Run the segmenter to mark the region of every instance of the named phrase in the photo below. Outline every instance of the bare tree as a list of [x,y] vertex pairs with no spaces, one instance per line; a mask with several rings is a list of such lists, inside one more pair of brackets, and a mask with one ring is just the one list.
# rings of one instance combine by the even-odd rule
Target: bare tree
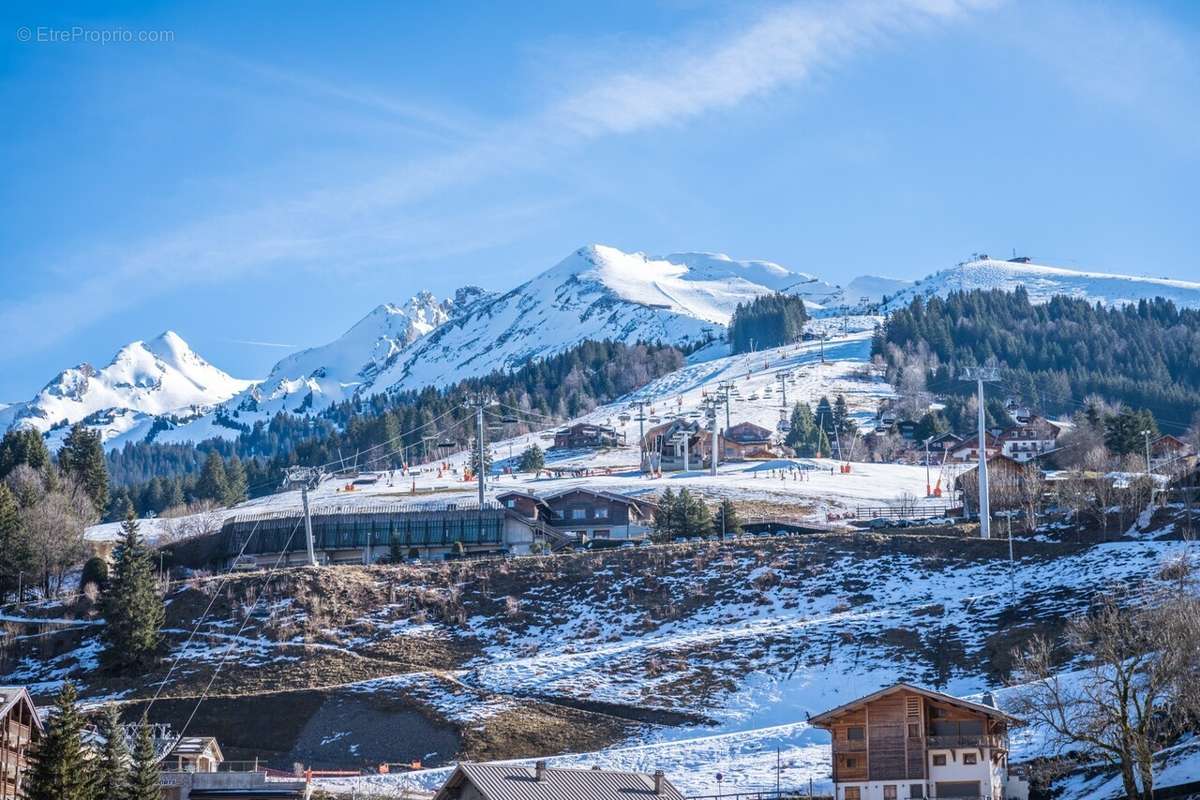
[[1017,483],[1018,501],[1025,519],[1027,532],[1033,533],[1037,527],[1037,516],[1045,489],[1045,476],[1041,469],[1034,463],[1030,462],[1022,466]]
[[1038,635],[1024,651],[1014,652],[1014,683],[1021,685],[1013,711],[1045,732],[1048,746],[1058,755],[1080,750],[1085,756],[1105,761],[1119,770],[1128,798],[1153,799],[1153,753],[1180,729],[1182,719],[1200,710],[1200,601],[1192,596],[1176,596],[1130,609],[1121,607],[1113,597],[1104,598],[1092,614],[1069,621],[1064,640],[1069,655],[1083,659],[1083,668],[1067,676],[1059,673],[1051,641]]
[[66,571],[83,560],[87,552],[84,537],[84,529],[98,521],[95,508],[86,492],[73,478],[58,476],[53,487],[20,511],[20,524],[32,555],[34,568],[38,571],[45,594],[49,596],[59,588]]

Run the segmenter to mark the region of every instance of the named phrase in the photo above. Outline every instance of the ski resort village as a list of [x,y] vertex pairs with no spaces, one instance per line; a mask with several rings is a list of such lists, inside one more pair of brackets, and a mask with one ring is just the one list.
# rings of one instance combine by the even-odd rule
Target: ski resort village
[[108,366],[67,369],[30,401],[9,406],[1,456],[4,535],[2,798],[34,796],[40,755],[62,749],[60,769],[106,781],[146,782],[153,797],[704,798],[1118,797],[1127,786],[1200,787],[1200,749],[1192,741],[1197,673],[1196,454],[1193,372],[1168,395],[1138,384],[1135,403],[1105,398],[1102,378],[1061,362],[1088,346],[1118,360],[1169,325],[1191,331],[1186,343],[1157,354],[1156,366],[1196,358],[1200,285],[1062,270],[1015,260],[975,259],[911,285],[867,277],[842,287],[771,264],[696,253],[656,258],[593,245],[506,294],[466,288],[445,302],[427,294],[375,309],[337,341],[284,358],[262,382],[231,379],[171,333],[123,348]]
[[664,0],[593,3],[166,3],[4,3],[0,28],[0,495],[0,800],[1200,800],[1200,103],[1200,4],[1167,0]]

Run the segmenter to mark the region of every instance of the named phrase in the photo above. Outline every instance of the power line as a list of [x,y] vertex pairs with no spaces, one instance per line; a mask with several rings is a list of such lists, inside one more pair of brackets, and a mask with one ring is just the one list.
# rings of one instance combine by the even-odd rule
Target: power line
[[293,529],[274,564],[264,580],[262,586],[250,608],[246,610],[244,620],[230,642],[209,681],[180,732],[177,742],[182,740],[229,657],[236,647],[241,636],[250,622],[252,615],[283,560],[288,554],[289,549],[300,524],[301,520],[297,519]]
[[[159,684],[158,688],[146,709],[147,716],[154,703],[159,699],[162,692],[178,665],[184,652],[193,640],[201,625],[211,611],[217,599],[232,573],[230,572],[225,574],[217,588],[213,593],[207,607],[197,621],[187,639],[173,661],[166,675]],[[261,518],[255,522],[245,540],[235,562],[243,556],[254,534],[261,523]]]

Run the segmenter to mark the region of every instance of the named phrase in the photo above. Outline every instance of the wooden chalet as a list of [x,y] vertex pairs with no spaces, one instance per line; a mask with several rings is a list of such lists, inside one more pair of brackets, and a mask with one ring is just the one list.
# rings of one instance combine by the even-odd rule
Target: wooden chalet
[[549,524],[578,541],[588,541],[594,539],[615,539],[632,540],[645,538],[653,528],[653,519],[656,503],[650,500],[579,487],[541,496],[551,512]]
[[[1033,475],[1040,474],[1040,469],[1035,463],[1021,462],[1003,455],[993,455],[987,459],[990,508],[994,511],[1020,508],[1026,493],[1023,483]],[[979,512],[979,491],[978,466],[976,463],[954,477],[954,488],[960,492],[965,508],[973,512]]]
[[[721,460],[769,459],[781,456],[782,450],[775,441],[775,435],[771,430],[749,422],[741,422],[728,428],[720,434],[718,444]],[[710,434],[704,436],[700,446],[711,442]]]
[[588,423],[577,423],[555,433],[553,447],[559,449],[592,449],[623,446],[625,442],[623,435],[611,427]]
[[706,468],[711,458],[711,446],[706,447],[707,433],[698,422],[676,419],[647,430],[643,439],[644,469],[663,472]]
[[[949,460],[961,462],[978,460],[980,447],[978,436],[974,435],[957,444],[949,453]],[[986,457],[990,458],[1001,452],[1001,443],[991,432],[985,432],[985,443]]]
[[225,760],[216,738],[208,736],[181,737],[160,763],[161,769],[182,772],[193,772],[208,773],[217,772],[220,765]]
[[833,777],[836,800],[910,800],[914,798],[973,798],[977,800],[1001,800],[1027,797],[1028,785],[1008,777],[1008,730],[1023,723],[989,703],[978,703],[903,683],[898,683],[810,718],[813,725],[831,732]]
[[44,730],[31,697],[23,686],[0,686],[0,800],[13,800],[24,797],[23,788],[30,765],[29,754],[43,736]]
[[997,440],[1004,455],[1019,462],[1028,461],[1054,449],[1061,430],[1060,426],[1037,415],[1029,415],[1024,422],[1003,431]]

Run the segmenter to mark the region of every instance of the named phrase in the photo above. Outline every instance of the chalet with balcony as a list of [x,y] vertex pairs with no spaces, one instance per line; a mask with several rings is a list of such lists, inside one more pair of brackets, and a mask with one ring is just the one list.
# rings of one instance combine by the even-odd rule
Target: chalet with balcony
[[595,449],[621,446],[625,444],[624,436],[611,427],[587,423],[577,423],[555,433],[553,447],[557,449]]
[[998,438],[1002,454],[1018,462],[1025,462],[1037,457],[1055,448],[1061,429],[1058,425],[1037,415],[1030,415],[1025,421],[1004,431]]
[[550,510],[549,524],[579,541],[602,539],[636,540],[645,538],[653,528],[653,518],[656,505],[654,501],[607,492],[578,487],[546,495],[541,498]]
[[11,800],[24,797],[23,790],[30,765],[29,753],[40,740],[44,731],[29,693],[23,686],[0,686],[0,800]]
[[1026,800],[1029,785],[1008,775],[1008,731],[1023,723],[987,702],[977,703],[901,682],[810,718],[810,723],[831,733],[835,800],[906,800],[930,798],[973,798],[977,800]]

